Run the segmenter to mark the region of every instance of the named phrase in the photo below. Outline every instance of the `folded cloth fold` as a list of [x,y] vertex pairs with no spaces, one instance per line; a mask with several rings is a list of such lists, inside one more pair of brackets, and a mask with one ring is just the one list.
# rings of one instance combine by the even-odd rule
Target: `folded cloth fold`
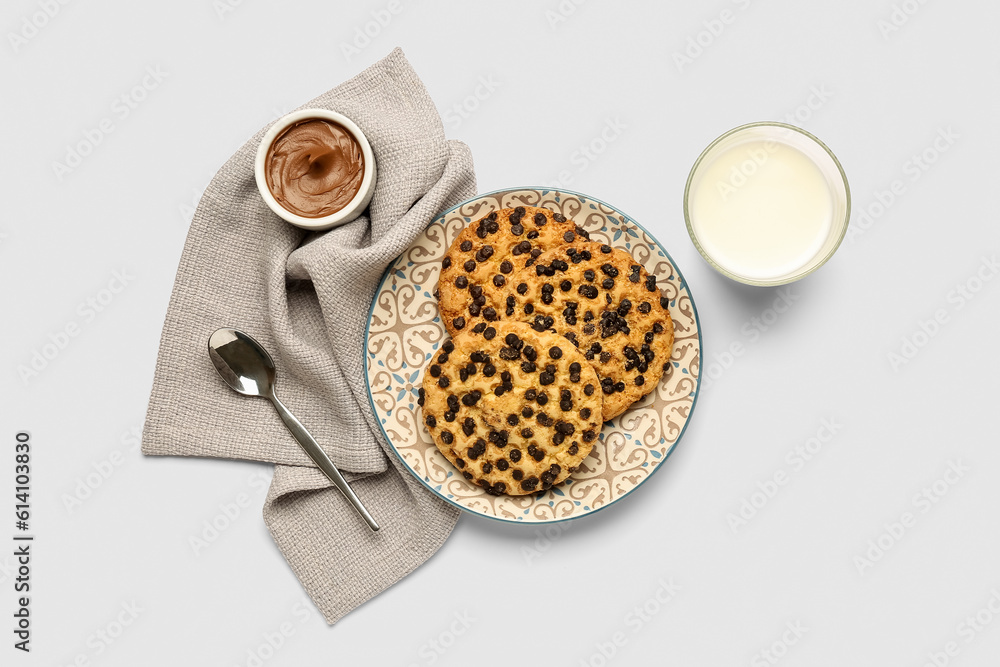
[[[373,293],[388,264],[405,249],[438,213],[475,194],[472,155],[463,143],[445,140],[441,120],[424,86],[399,48],[360,74],[304,106],[335,110],[354,120],[371,143],[378,169],[377,187],[365,216],[323,233],[308,233],[284,222],[266,206],[256,189],[253,158],[266,127],[249,140],[217,173],[201,198],[185,243],[163,329],[143,435],[143,454],[216,457],[271,462],[277,467],[262,513],[272,536],[311,598],[331,624],[417,567],[442,545],[457,521],[457,511],[427,492],[390,452],[370,407],[364,369],[365,329]],[[237,396],[217,375],[206,352],[209,334],[223,325],[241,329],[260,341],[277,363],[277,392],[340,468],[383,529],[374,534],[296,443],[267,401]]]

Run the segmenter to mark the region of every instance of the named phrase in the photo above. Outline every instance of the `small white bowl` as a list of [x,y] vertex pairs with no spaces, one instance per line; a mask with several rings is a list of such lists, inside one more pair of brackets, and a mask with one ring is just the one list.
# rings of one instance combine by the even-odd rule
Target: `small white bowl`
[[[276,121],[265,134],[258,148],[255,160],[255,177],[258,189],[263,199],[272,211],[286,221],[300,228],[317,231],[324,230],[347,223],[357,218],[367,207],[374,193],[377,177],[375,159],[370,145],[364,134],[354,122],[342,114],[324,109],[304,109],[289,114]],[[348,130],[358,142],[361,148],[364,161],[364,172],[360,188],[352,200],[343,208],[327,216],[312,218],[301,216],[286,209],[274,198],[266,181],[266,160],[270,147],[277,137],[293,124],[310,119],[326,120],[340,125]]]

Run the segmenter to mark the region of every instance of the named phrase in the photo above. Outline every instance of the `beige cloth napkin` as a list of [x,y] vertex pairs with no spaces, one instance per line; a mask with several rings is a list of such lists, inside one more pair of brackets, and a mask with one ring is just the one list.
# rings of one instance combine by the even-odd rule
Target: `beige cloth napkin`
[[[377,187],[367,213],[356,221],[323,233],[309,234],[282,221],[261,200],[254,181],[254,156],[264,128],[224,164],[205,191],[188,232],[165,321],[143,435],[143,452],[148,455],[207,456],[273,462],[277,468],[262,513],[270,532],[305,589],[331,624],[420,565],[440,547],[456,524],[458,512],[429,493],[403,467],[384,441],[370,406],[364,372],[364,333],[373,292],[387,265],[406,248],[437,214],[475,193],[472,157],[466,145],[445,139],[441,120],[424,86],[398,48],[383,60],[305,106],[333,109],[355,120],[370,141],[378,168]],[[206,353],[209,334],[223,325],[244,330],[263,344],[278,364],[277,394],[326,450],[383,529],[373,534],[344,498],[303,453],[267,400],[238,396],[219,378]]]

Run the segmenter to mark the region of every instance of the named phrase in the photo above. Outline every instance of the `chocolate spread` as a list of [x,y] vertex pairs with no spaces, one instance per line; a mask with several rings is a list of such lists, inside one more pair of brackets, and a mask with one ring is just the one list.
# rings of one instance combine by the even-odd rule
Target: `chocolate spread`
[[271,193],[281,206],[298,215],[309,218],[318,218],[330,215],[347,206],[360,189],[365,171],[365,164],[360,144],[350,131],[335,122],[319,119],[306,119],[292,125],[278,135],[268,150],[265,169],[267,185]]

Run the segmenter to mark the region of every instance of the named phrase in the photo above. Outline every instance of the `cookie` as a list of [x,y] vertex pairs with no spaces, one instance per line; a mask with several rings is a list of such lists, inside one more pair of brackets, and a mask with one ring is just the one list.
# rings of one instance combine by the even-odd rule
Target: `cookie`
[[546,208],[519,206],[499,210],[471,223],[459,233],[443,259],[436,294],[442,319],[451,336],[477,327],[482,331],[487,323],[499,320],[503,304],[500,297],[513,273],[533,264],[540,253],[588,235],[571,220]]
[[653,277],[626,252],[593,242],[576,242],[554,249],[539,256],[533,266],[523,269],[512,277],[504,298],[503,317],[528,322],[535,331],[552,330],[570,340],[596,369],[604,396],[603,419],[608,420],[622,413],[631,405],[656,387],[669,363],[673,342],[673,326],[666,297],[662,296]]
[[446,341],[424,370],[418,402],[422,407],[422,418],[437,447],[469,482],[479,485],[489,494],[523,495],[546,490],[570,476],[590,453],[600,431],[603,397],[596,372],[579,351],[556,333],[535,331],[520,321],[489,323],[480,335],[469,331]]

